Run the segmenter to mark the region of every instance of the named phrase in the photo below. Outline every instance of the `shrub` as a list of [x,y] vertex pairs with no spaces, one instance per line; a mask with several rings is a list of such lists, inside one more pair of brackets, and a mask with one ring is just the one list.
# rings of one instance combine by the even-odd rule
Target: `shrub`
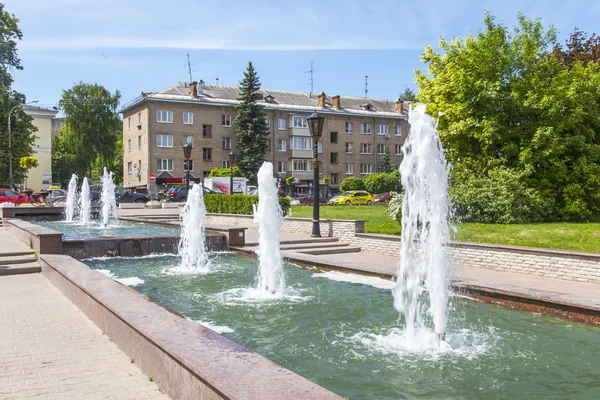
[[[208,213],[238,214],[249,215],[253,215],[253,205],[258,202],[258,196],[244,195],[234,195],[208,194],[204,196],[205,207]],[[284,197],[279,197],[279,203],[282,209],[284,216],[288,214],[291,206],[291,203],[289,199]]]
[[501,167],[490,170],[487,177],[477,177],[465,174],[460,176],[456,173],[453,177],[454,184],[450,188],[451,198],[455,206],[455,213],[460,221],[467,222],[508,224],[540,222],[551,220],[556,215],[554,202],[550,196],[546,196],[535,189],[529,187],[525,184],[524,173]]
[[343,180],[340,185],[340,191],[361,190],[365,190],[365,185],[362,179],[353,177],[348,177]]
[[228,168],[214,168],[210,171],[209,176],[210,177],[230,177],[230,171],[234,177],[243,177],[243,175],[238,166],[233,166],[233,168],[232,169]]
[[399,193],[397,192],[390,192],[391,198],[386,209],[386,213],[394,220],[401,224],[402,212],[402,204],[404,196],[404,192]]
[[378,173],[373,173],[366,176],[363,180],[366,190],[373,194],[387,192],[397,191],[401,190],[400,175],[399,171],[396,170],[388,173],[384,172]]

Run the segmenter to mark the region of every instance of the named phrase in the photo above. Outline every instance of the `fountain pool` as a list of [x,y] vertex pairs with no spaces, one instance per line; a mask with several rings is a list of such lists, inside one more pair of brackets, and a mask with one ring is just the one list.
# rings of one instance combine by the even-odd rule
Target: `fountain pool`
[[[213,273],[193,275],[177,275],[172,270],[181,263],[178,256],[158,256],[84,260],[92,268],[106,270],[125,282],[136,284],[135,289],[194,320],[203,322],[233,340],[323,386],[349,399],[505,399],[546,399],[550,398],[589,399],[600,398],[600,375],[596,372],[600,355],[600,329],[536,314],[512,310],[451,295],[446,339],[453,350],[417,350],[404,348],[402,343],[388,341],[402,327],[395,310],[391,307],[393,283],[379,279],[332,272],[326,273],[285,265],[286,285],[298,295],[277,300],[256,302],[243,297],[245,289],[256,286],[257,259],[231,254],[212,255]],[[358,283],[339,281],[352,280]]]
[[179,236],[179,229],[175,228],[168,228],[150,224],[124,221],[112,221],[107,226],[103,226],[101,221],[91,221],[86,224],[78,222],[31,220],[31,222],[63,233],[63,240],[111,237],[138,237],[161,236]]

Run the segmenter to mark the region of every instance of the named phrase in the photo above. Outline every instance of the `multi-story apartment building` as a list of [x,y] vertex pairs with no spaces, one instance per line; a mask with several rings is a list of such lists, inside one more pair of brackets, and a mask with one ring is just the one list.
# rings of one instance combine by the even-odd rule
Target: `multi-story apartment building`
[[[361,177],[376,171],[388,146],[395,164],[399,164],[401,157],[400,149],[409,130],[406,112],[401,101],[339,96],[261,89],[264,99],[260,103],[265,107],[268,129],[268,150],[263,158],[272,162],[280,178],[294,176],[299,182],[296,189],[301,193],[308,191],[313,179],[312,163],[313,145],[306,119],[315,111],[325,117],[323,135],[317,146],[321,163],[320,178],[329,177],[329,186],[334,193],[343,179],[350,176]],[[163,189],[169,184],[181,182],[185,176],[187,166],[184,159],[183,146],[192,142],[193,148],[190,162],[191,178],[198,183],[214,168],[229,167],[228,153],[236,151],[235,105],[239,96],[239,87],[208,85],[201,82],[179,83],[159,92],[146,92],[123,107],[124,186],[142,191],[148,186],[150,173],[155,175],[158,190]]]
[[[33,118],[33,124],[37,129],[35,134],[36,138],[32,147],[33,151],[32,156],[38,159],[38,166],[29,170],[24,185],[34,190],[47,189],[51,186],[52,182],[51,153],[53,119],[59,111],[55,109],[30,105],[23,105],[24,112]],[[17,165],[20,160],[16,160]]]

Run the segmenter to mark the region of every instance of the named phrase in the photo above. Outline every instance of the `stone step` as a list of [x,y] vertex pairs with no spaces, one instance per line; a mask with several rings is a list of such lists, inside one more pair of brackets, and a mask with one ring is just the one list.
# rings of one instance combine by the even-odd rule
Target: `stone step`
[[11,251],[0,253],[0,260],[4,258],[9,258],[17,256],[21,256],[34,255],[34,251],[33,250],[27,249],[28,250],[23,250]]
[[33,254],[30,254],[26,255],[22,255],[7,257],[0,257],[0,265],[8,265],[21,264],[33,262],[35,263],[37,261],[35,256]]
[[[315,243],[338,242],[338,239],[333,237],[324,237],[322,238],[299,239],[292,239],[284,240],[286,239],[280,241],[280,245],[287,245],[300,244]],[[258,242],[250,242],[246,241],[245,246],[249,247],[253,247],[258,246]]]
[[292,251],[304,249],[316,249],[325,248],[340,247],[349,246],[349,243],[333,242],[325,242],[323,243],[313,243],[295,244],[297,243],[291,244],[283,244],[280,246],[281,250],[292,250]]
[[36,262],[31,262],[29,263],[25,263],[10,265],[0,265],[0,276],[22,274],[33,273],[37,273],[41,272],[41,266]]
[[313,255],[323,255],[336,254],[353,253],[362,251],[357,247],[346,246],[344,247],[333,247],[329,248],[313,249],[297,251],[299,253]]

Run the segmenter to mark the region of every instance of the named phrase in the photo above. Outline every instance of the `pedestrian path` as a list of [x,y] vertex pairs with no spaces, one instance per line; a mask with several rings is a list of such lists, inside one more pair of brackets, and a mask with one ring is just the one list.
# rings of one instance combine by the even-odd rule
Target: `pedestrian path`
[[40,272],[40,268],[33,250],[8,232],[5,227],[0,226],[0,275],[10,275],[28,273]]
[[135,365],[135,360],[131,360],[121,351],[73,304],[41,274],[0,276],[0,399],[26,398],[35,399],[170,399]]

